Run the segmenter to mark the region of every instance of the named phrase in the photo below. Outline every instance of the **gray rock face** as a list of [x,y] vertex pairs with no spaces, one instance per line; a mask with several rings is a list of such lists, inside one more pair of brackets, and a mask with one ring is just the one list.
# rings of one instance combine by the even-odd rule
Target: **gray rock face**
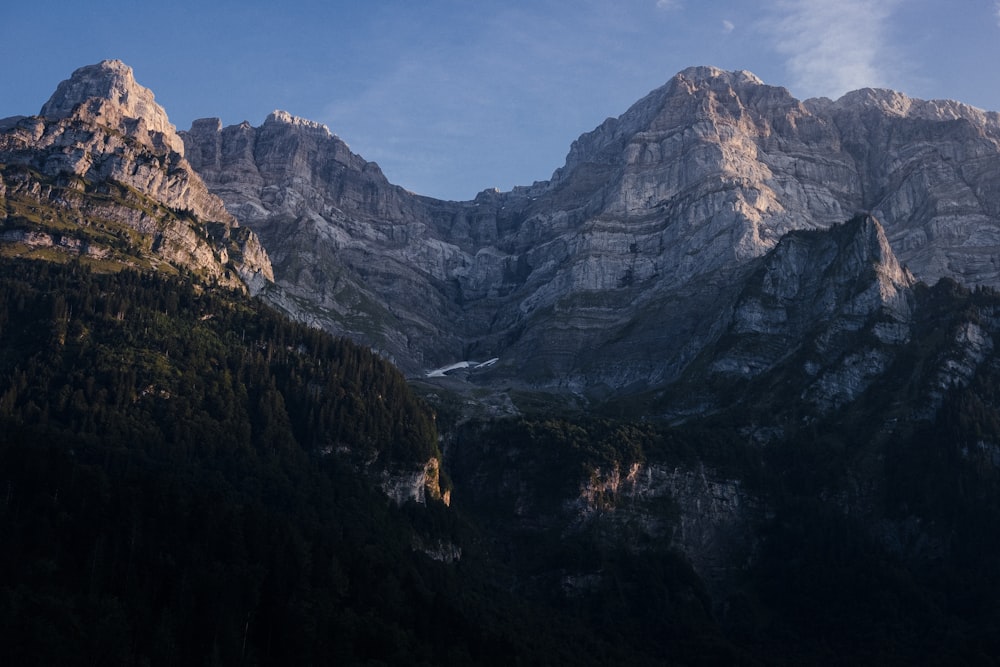
[[[1000,285],[1000,116],[952,102],[923,102],[889,91],[862,90],[837,100],[796,100],[784,89],[765,85],[750,73],[693,67],[575,142],[551,180],[505,193],[486,191],[470,202],[443,202],[421,197],[388,184],[376,166],[353,154],[323,127],[276,112],[258,129],[247,124],[223,129],[217,121],[199,121],[183,136],[190,161],[236,217],[260,233],[275,262],[277,281],[283,290],[274,300],[301,318],[356,337],[386,352],[412,374],[464,359],[501,359],[473,379],[504,386],[524,385],[599,395],[668,384],[730,327],[733,312],[749,328],[754,304],[736,301],[758,261],[792,230],[827,229],[865,210],[880,219],[888,245],[919,281],[932,282],[947,276],[968,284]],[[887,289],[903,289],[906,279],[887,275],[871,284],[873,291],[842,313],[844,319]],[[781,262],[795,263],[795,242],[789,242]],[[889,337],[906,335],[888,322],[881,333]],[[774,283],[774,299],[793,285]],[[802,256],[806,264],[822,257]]]
[[[857,397],[874,377],[884,371],[890,358],[885,348],[907,343],[914,300],[912,288],[916,281],[898,262],[878,221],[869,216],[861,216],[825,231],[791,231],[759,263],[760,267],[747,278],[722,344],[709,352],[712,372],[723,376],[753,377],[794,356],[805,356],[801,366],[805,377],[815,377],[804,396],[823,410],[838,406]],[[868,338],[857,335],[864,330],[871,334]]]
[[392,470],[381,470],[377,477],[378,484],[384,493],[397,505],[402,505],[411,500],[420,504],[426,503],[429,498],[442,501],[446,504],[450,503],[449,491],[442,493],[440,485],[440,461],[436,458],[431,458],[422,467]]
[[112,258],[109,248],[94,244],[84,229],[98,227],[103,235],[127,236],[130,253],[153,265],[165,261],[230,286],[248,285],[255,292],[274,279],[270,261],[254,232],[240,226],[183,157],[183,144],[161,107],[155,103],[152,93],[135,83],[131,69],[118,61],[106,61],[78,70],[60,85],[39,116],[16,120],[0,134],[0,164],[4,165],[0,188],[9,202],[52,209],[51,216],[71,218],[73,227],[59,226],[60,240],[82,236],[90,253]]
[[269,295],[278,306],[311,323],[365,341],[415,374],[462,353],[465,338],[461,305],[456,300],[455,276],[472,263],[472,257],[456,244],[443,241],[435,223],[438,216],[451,217],[455,205],[418,197],[388,183],[378,166],[359,157],[324,126],[276,111],[257,129],[247,123],[223,129],[217,119],[196,120],[189,132],[182,133],[190,162],[236,217],[259,233],[273,261],[282,291]]
[[[558,171],[552,183],[587,178],[576,173],[601,167],[615,178],[606,178],[604,210],[629,213],[661,210],[685,224],[697,223],[697,229],[689,228],[677,240],[694,241],[697,257],[711,265],[733,253],[739,258],[761,255],[789,230],[825,227],[851,218],[856,211],[868,211],[884,223],[891,246],[918,278],[931,283],[946,275],[968,284],[997,284],[997,274],[981,268],[982,249],[997,248],[997,204],[984,199],[1000,177],[1000,116],[953,102],[912,100],[892,91],[861,90],[837,100],[796,101],[784,89],[767,86],[748,73],[729,73],[709,68],[694,68],[678,74],[667,86],[650,94],[617,120],[609,121],[574,144],[564,168]],[[706,263],[702,261],[688,270],[695,273]]]

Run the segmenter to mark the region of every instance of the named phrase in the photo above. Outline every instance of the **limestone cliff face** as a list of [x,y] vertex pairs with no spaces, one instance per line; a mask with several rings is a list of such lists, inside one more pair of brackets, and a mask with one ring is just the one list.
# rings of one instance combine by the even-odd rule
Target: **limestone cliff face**
[[324,126],[276,110],[257,129],[248,123],[223,128],[217,119],[199,119],[183,137],[188,158],[214,192],[225,200],[230,212],[260,235],[273,261],[281,291],[268,293],[275,304],[302,319],[344,335],[355,336],[386,354],[413,373],[461,351],[460,308],[448,287],[456,271],[469,263],[469,257],[454,244],[442,241],[432,223],[438,209],[449,209],[449,204],[422,199],[388,183],[378,166],[359,157]]
[[[89,248],[103,249],[104,257],[141,265],[171,264],[225,285],[259,288],[274,278],[269,259],[254,232],[240,226],[183,157],[183,144],[150,91],[136,84],[130,68],[118,61],[106,61],[79,69],[59,87],[38,116],[18,119],[0,133],[0,150],[8,223],[39,227],[38,233],[86,240]],[[30,214],[29,210],[45,210],[41,217]]]
[[450,491],[441,489],[440,462],[438,458],[431,458],[422,467],[392,470],[383,470],[379,472],[377,482],[385,494],[398,505],[411,501],[421,504],[427,503],[428,498],[450,504]]
[[829,106],[823,101],[814,104],[817,113],[827,112],[837,121],[844,153],[854,159],[865,191],[860,206],[882,220],[890,242],[902,262],[909,266],[917,278],[929,283],[946,276],[968,285],[1000,286],[1000,275],[995,265],[1000,237],[1000,202],[994,194],[1000,184],[1000,116],[954,102],[913,100],[893,91],[864,90],[849,94]]
[[[505,193],[486,191],[470,202],[443,202],[417,196],[388,183],[376,166],[353,154],[323,127],[276,112],[261,126],[220,127],[219,121],[198,121],[184,137],[188,157],[231,213],[260,233],[275,260],[280,303],[300,317],[359,338],[383,350],[412,373],[465,359],[500,361],[475,376],[484,383],[552,388],[598,395],[669,384],[728,329],[745,281],[783,236],[795,230],[827,229],[865,211],[880,220],[888,246],[916,279],[931,283],[944,276],[969,284],[1000,285],[996,263],[1000,242],[1000,116],[952,102],[921,102],[890,91],[857,91],[838,100],[796,100],[785,89],[766,85],[751,74],[704,67],[685,70],[622,114],[579,138],[551,180]],[[796,241],[790,241],[782,261],[794,261]]]
[[711,586],[725,583],[751,561],[756,545],[755,530],[762,521],[766,510],[764,501],[745,489],[740,480],[728,479],[704,465],[693,467],[669,466],[658,463],[632,463],[626,471],[615,465],[607,470],[595,469],[589,478],[581,483],[578,497],[566,500],[567,509],[574,513],[576,525],[601,521],[609,523],[626,535],[625,527],[649,538],[666,538],[671,546],[685,556],[702,579]]
[[[613,549],[633,553],[681,554],[713,592],[721,592],[752,562],[760,542],[759,528],[767,519],[769,499],[745,483],[701,462],[625,456],[591,458],[591,449],[582,462],[560,437],[576,437],[587,428],[571,426],[554,440],[536,438],[548,428],[562,429],[553,421],[548,427],[539,423],[523,426],[495,421],[503,431],[500,438],[487,427],[459,428],[446,451],[445,464],[455,483],[454,506],[489,525],[495,550],[515,559],[526,556],[532,563],[533,577],[558,576],[562,591],[572,596],[607,584],[607,573],[586,558],[562,559],[549,565],[554,571],[546,572],[536,559],[553,540],[577,548]],[[611,440],[629,436],[619,431]]]
[[601,169],[611,177],[600,178],[603,212],[658,212],[681,223],[676,238],[695,242],[698,259],[684,262],[691,272],[725,259],[727,252],[739,257],[759,256],[789,230],[827,226],[847,220],[859,211],[867,211],[883,222],[893,249],[918,278],[931,283],[946,275],[968,284],[997,283],[997,274],[983,270],[980,249],[996,246],[997,203],[984,196],[1000,179],[1000,116],[950,101],[920,101],[889,90],[861,90],[837,100],[795,100],[785,89],[765,85],[750,73],[694,68],[682,72],[624,114],[577,140],[552,184],[566,188],[592,180],[588,174]]

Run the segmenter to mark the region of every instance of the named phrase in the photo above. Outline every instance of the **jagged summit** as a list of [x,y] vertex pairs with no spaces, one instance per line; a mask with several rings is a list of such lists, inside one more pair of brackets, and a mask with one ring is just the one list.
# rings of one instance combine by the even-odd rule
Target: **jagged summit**
[[[911,339],[916,279],[897,259],[877,218],[862,213],[849,221],[823,230],[796,230],[784,236],[772,251],[757,261],[743,284],[724,335],[703,354],[712,375],[726,378],[726,383],[760,377],[770,373],[786,373],[787,390],[822,414],[855,400],[888,369],[899,350]],[[704,373],[696,364],[686,386],[695,391],[706,383]],[[702,396],[696,402],[725,404],[734,398]]]
[[[564,165],[553,173],[553,183],[562,184],[583,165],[601,165],[616,171],[623,169],[633,173],[648,171],[648,166],[668,155],[672,173],[648,173],[663,184],[677,179],[677,159],[716,160],[715,156],[697,155],[705,144],[738,143],[748,134],[757,134],[776,118],[800,115],[804,112],[801,104],[784,88],[765,84],[760,78],[748,71],[729,71],[707,66],[686,68],[635,103],[619,117],[608,119],[592,131],[582,135],[572,144]],[[738,159],[752,157],[744,151],[723,150],[723,156],[733,164],[727,171],[739,171]],[[625,210],[648,206],[648,201],[638,202],[613,194],[614,205]],[[593,168],[587,167],[582,173],[590,173]],[[645,164],[645,169],[630,168]],[[607,175],[602,175],[603,182],[609,180]]]
[[750,277],[735,311],[734,332],[779,334],[784,340],[777,350],[784,355],[796,341],[803,340],[810,329],[836,321],[838,331],[860,329],[876,312],[890,321],[905,322],[911,313],[908,292],[916,282],[913,276],[897,259],[878,220],[871,215],[861,214],[847,222],[833,226],[827,230],[798,230],[785,235],[772,251],[760,260],[760,266]]
[[132,68],[119,60],[104,60],[99,63],[82,67],[73,72],[70,78],[61,82],[52,96],[43,106],[39,115],[52,120],[67,118],[75,114],[84,114],[90,119],[122,130],[155,146],[169,149],[183,155],[184,147],[165,111],[156,101],[153,93],[136,82]]
[[864,88],[848,92],[835,101],[824,98],[807,100],[805,104],[817,109],[825,108],[843,112],[873,110],[886,116],[934,121],[949,121],[963,119],[995,130],[1000,128],[1000,113],[984,110],[953,100],[944,99],[926,100],[910,97],[896,90],[876,88]]
[[325,131],[328,134],[332,134],[329,129],[325,124],[299,117],[282,110],[275,110],[269,114],[265,120],[265,124],[274,123],[279,123]]
[[137,87],[132,69],[119,60],[104,60],[99,63],[78,68],[73,73],[70,78],[61,82],[54,93],[41,109],[40,115],[52,119],[68,117],[78,105],[92,98],[99,98],[116,101],[126,106],[132,96],[132,90]]
[[667,85],[671,85],[676,80],[685,80],[699,82],[721,79],[733,85],[747,84],[764,85],[764,81],[748,70],[725,70],[712,66],[693,66],[683,69],[673,77]]

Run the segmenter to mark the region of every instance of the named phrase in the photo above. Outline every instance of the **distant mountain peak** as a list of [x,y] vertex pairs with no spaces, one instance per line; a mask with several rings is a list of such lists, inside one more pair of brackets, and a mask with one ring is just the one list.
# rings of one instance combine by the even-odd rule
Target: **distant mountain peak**
[[61,82],[51,97],[43,106],[39,115],[52,120],[68,118],[76,114],[82,114],[90,119],[123,131],[137,139],[158,148],[168,149],[183,155],[184,147],[165,111],[156,101],[153,92],[136,82],[132,68],[119,60],[105,60],[95,64],[82,67],[74,71],[70,78]]
[[722,79],[733,85],[745,84],[764,85],[764,81],[750,71],[742,70],[730,71],[711,66],[693,66],[685,69],[675,75],[674,80],[687,80],[697,82]]
[[327,126],[324,124],[296,116],[284,110],[275,110],[269,114],[265,120],[265,124],[275,123],[279,123],[324,131],[328,134],[332,134]]

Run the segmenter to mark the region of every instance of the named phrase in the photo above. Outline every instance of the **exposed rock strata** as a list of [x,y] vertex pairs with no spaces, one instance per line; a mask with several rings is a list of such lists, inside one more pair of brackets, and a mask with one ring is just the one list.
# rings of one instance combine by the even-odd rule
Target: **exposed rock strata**
[[184,137],[189,159],[234,215],[261,234],[276,264],[282,304],[303,318],[371,343],[413,373],[463,359],[501,357],[478,381],[554,388],[597,395],[670,383],[731,325],[727,319],[755,263],[792,230],[826,229],[865,210],[879,219],[898,260],[928,284],[947,276],[968,284],[1000,285],[1000,116],[953,102],[922,102],[890,91],[862,90],[836,100],[796,100],[785,89],[765,85],[752,74],[701,67],[683,71],[622,114],[579,138],[551,180],[508,192],[483,191],[473,202],[443,202],[420,197],[389,184],[376,166],[355,155],[324,127],[276,112],[258,129],[245,124],[222,129],[216,120],[198,121]]
[[886,347],[900,346],[909,340],[915,278],[897,261],[878,221],[869,216],[861,216],[825,231],[800,231],[788,233],[759,263],[760,267],[748,277],[733,312],[732,321],[721,344],[707,352],[713,373],[744,378],[754,377],[795,356],[808,383],[804,397],[824,412],[854,399],[886,368],[891,358]]
[[364,340],[415,374],[461,352],[464,344],[461,307],[455,302],[454,273],[471,263],[471,257],[454,244],[441,241],[432,223],[437,208],[449,209],[449,204],[422,199],[388,183],[378,166],[359,157],[325,127],[276,110],[259,129],[246,123],[223,129],[218,119],[197,120],[184,136],[191,163],[239,219],[259,233],[271,257],[284,292],[270,294],[276,305],[307,321]]
[[442,491],[440,483],[440,461],[436,458],[430,458],[422,467],[416,468],[389,470],[382,470],[378,475],[378,483],[383,492],[396,504],[401,505],[409,501],[424,504],[430,499],[442,501],[446,505],[450,504],[450,491]]

